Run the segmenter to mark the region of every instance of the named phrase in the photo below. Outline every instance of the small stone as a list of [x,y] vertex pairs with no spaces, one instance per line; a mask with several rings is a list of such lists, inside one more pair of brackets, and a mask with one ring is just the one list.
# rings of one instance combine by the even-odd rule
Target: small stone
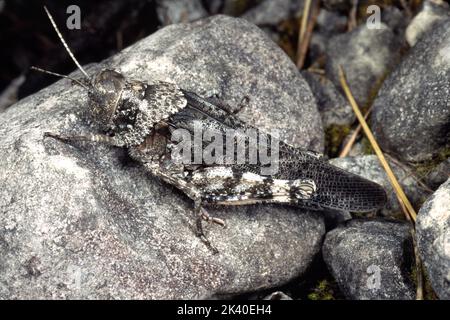
[[337,12],[330,11],[325,9],[321,9],[319,14],[317,18],[316,28],[319,32],[323,34],[330,35],[345,32],[347,28],[348,18],[344,15],[342,15]]
[[383,8],[381,15],[381,20],[397,35],[404,39],[405,31],[408,25],[409,20],[404,10],[400,10],[400,9],[394,6],[390,6]]
[[253,8],[250,9],[240,17],[243,18],[250,22],[259,26],[264,25],[268,25],[275,26],[279,23],[283,21],[296,16],[299,11],[303,8],[304,2],[303,0],[265,0]]
[[354,219],[327,233],[322,250],[324,259],[331,273],[337,282],[341,291],[348,299],[367,300],[383,299],[410,300],[415,298],[415,292],[411,274],[414,260],[410,227],[407,223],[401,223],[378,220]]
[[435,190],[436,189],[442,184],[450,178],[450,158],[449,158],[441,163],[429,173],[425,179],[426,180],[426,184],[431,188]]
[[208,16],[207,12],[204,8],[201,0],[157,0],[157,12],[158,18],[162,25],[166,25],[180,23],[184,23],[194,21]]
[[327,74],[336,86],[337,88],[341,88],[339,76],[339,65],[343,68],[350,88],[356,100],[362,108],[369,102],[374,90],[393,65],[395,63],[399,48],[397,38],[389,28],[381,22],[380,29],[369,29],[366,24],[361,25],[352,31],[347,33],[337,35],[331,38],[327,47],[327,59],[326,68]]
[[410,23],[406,30],[406,39],[408,43],[411,47],[415,45],[420,38],[425,35],[430,31],[434,29],[439,23],[450,18],[450,11],[448,3],[441,0],[425,0],[422,7],[421,11],[416,15]]
[[322,8],[317,19],[316,27],[312,34],[309,47],[308,53],[308,57],[313,61],[317,60],[326,53],[326,48],[329,41],[331,37],[339,33],[345,32],[347,28],[347,17],[336,12],[333,12]]
[[[362,140],[355,142],[348,154],[348,157],[354,157],[367,155],[367,150],[366,146]],[[349,138],[347,138],[343,143],[343,145],[345,145]]]

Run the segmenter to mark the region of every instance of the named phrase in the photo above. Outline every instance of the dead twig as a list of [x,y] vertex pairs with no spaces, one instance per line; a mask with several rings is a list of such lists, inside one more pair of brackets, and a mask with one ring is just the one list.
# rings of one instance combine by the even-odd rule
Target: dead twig
[[353,0],[351,1],[352,5],[349,15],[348,22],[348,31],[352,31],[353,29],[357,27],[357,13],[359,0]]
[[298,37],[299,44],[299,46],[302,41],[303,43],[305,32],[306,34],[306,29],[309,16],[310,9],[312,0],[306,0],[304,5],[303,12],[301,20],[300,28],[299,33],[299,39]]
[[298,69],[302,69],[305,61],[309,45],[312,35],[320,10],[320,0],[316,0],[313,6],[312,12],[310,16],[310,13],[312,0],[306,0],[301,22],[298,41],[297,52],[297,64]]
[[405,194],[393,172],[386,159],[362,114],[355,100],[347,83],[345,76],[344,71],[340,65],[339,70],[341,84],[346,95],[364,131],[381,163],[384,169],[385,170],[399,200],[399,202],[403,202],[405,206],[406,210],[405,214],[410,216],[413,221],[416,222],[416,213],[410,202]]
[[415,229],[416,213],[414,209],[405,194],[394,174],[370,129],[367,124],[351,92],[346,80],[344,71],[341,66],[339,67],[340,81],[343,89],[361,125],[361,126],[370,142],[384,169],[393,187],[399,201],[399,203],[406,218],[410,222],[411,226],[410,230],[413,241],[417,277],[416,300],[423,300],[423,268],[418,251],[415,239],[416,239]]

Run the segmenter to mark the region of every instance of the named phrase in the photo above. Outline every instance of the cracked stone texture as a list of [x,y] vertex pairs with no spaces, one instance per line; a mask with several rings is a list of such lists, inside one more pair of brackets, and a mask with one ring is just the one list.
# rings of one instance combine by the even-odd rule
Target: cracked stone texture
[[[270,206],[256,206],[209,209],[211,214],[227,221],[229,227],[206,226],[207,235],[221,253],[214,256],[193,233],[192,202],[178,191],[143,172],[140,166],[129,159],[124,150],[100,145],[76,143],[67,144],[50,138],[43,139],[43,132],[82,132],[93,131],[82,116],[87,107],[87,93],[64,79],[16,103],[0,116],[0,256],[0,299],[67,298],[73,299],[166,298],[197,299],[252,291],[278,286],[303,274],[319,250],[324,230],[324,223],[320,214],[307,212],[301,209]],[[86,68],[90,75],[106,66],[114,68],[129,77],[146,81],[161,80],[176,82],[183,88],[205,95],[218,94],[234,107],[245,95],[250,97],[250,105],[243,113],[251,123],[266,129],[282,126],[282,136],[291,143],[322,148],[322,136],[320,118],[310,89],[287,56],[256,27],[240,19],[218,16],[194,23],[166,27],[99,65],[92,65]],[[236,41],[236,33],[242,41]]]
[[386,80],[382,86],[374,102],[371,120],[373,132],[384,151],[390,152],[407,161],[423,161],[431,158],[450,145],[450,84],[449,80],[450,76],[450,19],[436,27],[421,39],[417,43]]
[[450,299],[450,179],[448,179],[426,202],[419,211],[416,225],[417,235],[417,244],[432,287],[440,299]]
[[324,259],[331,273],[336,280],[342,293],[349,299],[366,300],[382,299],[409,300],[415,298],[414,284],[410,275],[413,261],[412,240],[409,227],[407,223],[392,222],[380,220],[354,219],[327,233],[322,250]]

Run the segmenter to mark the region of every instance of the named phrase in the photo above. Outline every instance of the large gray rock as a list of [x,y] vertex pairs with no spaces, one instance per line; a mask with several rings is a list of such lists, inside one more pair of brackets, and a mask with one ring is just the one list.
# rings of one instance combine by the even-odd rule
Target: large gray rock
[[417,242],[422,259],[432,286],[434,290],[440,299],[450,299],[450,178],[433,194],[422,207],[419,212],[416,225],[417,235]]
[[450,76],[450,19],[436,27],[417,43],[407,56],[383,84],[374,103],[371,120],[374,133],[383,150],[393,153],[408,161],[419,161],[426,160],[439,153],[450,141],[450,84],[448,80]]
[[[146,174],[139,165],[130,161],[123,150],[100,145],[65,143],[49,138],[43,139],[43,132],[84,132],[92,130],[82,116],[87,107],[87,93],[65,79],[18,102],[0,116],[0,252],[0,299],[25,298],[208,298],[218,294],[234,294],[277,286],[303,274],[318,251],[324,231],[324,223],[320,215],[293,208],[262,206],[210,209],[210,213],[226,220],[229,228],[206,226],[207,235],[221,253],[213,255],[193,233],[192,202],[175,189]],[[187,89],[201,94],[218,93],[233,106],[247,94],[250,98],[247,116],[260,127],[269,129],[284,122],[284,137],[298,144],[321,146],[320,120],[309,88],[287,56],[256,27],[240,19],[219,16],[192,24],[168,26],[99,65],[87,67],[90,75],[106,66],[114,68],[131,78],[148,81],[163,80],[174,82]],[[234,41],[236,32],[246,41]]]
[[408,223],[400,223],[377,220],[351,220],[340,227],[327,233],[322,250],[324,259],[330,271],[337,282],[343,294],[350,299],[414,299],[415,295],[414,287],[410,273],[413,260],[412,240]]
[[[331,159],[330,163],[350,172],[357,174],[381,185],[385,188],[387,194],[388,200],[384,208],[380,210],[381,215],[399,218],[404,217],[396,196],[388,178],[376,155],[365,155],[361,156]],[[423,188],[405,168],[389,160],[389,163],[400,184],[413,205],[417,206],[424,202],[429,195],[429,192]]]
[[369,101],[374,89],[376,89],[379,82],[387,73],[395,62],[399,48],[398,39],[391,30],[384,24],[380,22],[380,29],[369,29],[366,24],[362,24],[352,31],[332,37],[328,43],[327,48],[327,58],[326,71],[330,78],[338,88],[342,88],[339,77],[339,65],[344,69],[348,83],[357,102],[362,106],[366,105]]

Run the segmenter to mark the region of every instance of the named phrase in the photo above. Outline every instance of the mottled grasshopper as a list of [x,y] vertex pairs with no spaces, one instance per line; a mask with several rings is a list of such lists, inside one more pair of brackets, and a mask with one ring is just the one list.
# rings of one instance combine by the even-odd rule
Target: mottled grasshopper
[[[259,161],[235,164],[229,163],[209,164],[203,161],[194,164],[177,161],[173,156],[173,150],[176,145],[172,137],[178,128],[194,134],[196,122],[225,136],[225,130],[234,129],[244,132],[249,129],[255,131],[260,141],[263,133],[240,120],[217,101],[202,98],[194,93],[183,90],[175,84],[162,82],[152,83],[128,80],[121,74],[113,70],[105,69],[90,77],[78,62],[64,40],[50,13],[45,9],[47,14],[64,47],[87,81],[72,80],[87,89],[90,117],[97,126],[100,132],[92,134],[68,135],[49,133],[44,135],[66,141],[85,141],[105,143],[112,146],[126,148],[131,156],[153,175],[178,188],[194,201],[196,217],[197,235],[213,249],[203,232],[202,221],[205,220],[223,225],[224,221],[209,216],[203,207],[211,204],[218,205],[241,205],[261,203],[277,203],[294,205],[314,209],[334,209],[361,212],[374,210],[384,205],[386,198],[385,190],[377,184],[331,165],[319,154],[314,152],[295,148],[267,134],[268,139],[277,142],[278,148],[277,172],[269,175],[260,173],[263,164]],[[255,145],[243,134],[235,136],[235,144],[244,141],[244,151],[248,153],[250,147]],[[72,78],[33,67],[36,70],[71,79]]]

